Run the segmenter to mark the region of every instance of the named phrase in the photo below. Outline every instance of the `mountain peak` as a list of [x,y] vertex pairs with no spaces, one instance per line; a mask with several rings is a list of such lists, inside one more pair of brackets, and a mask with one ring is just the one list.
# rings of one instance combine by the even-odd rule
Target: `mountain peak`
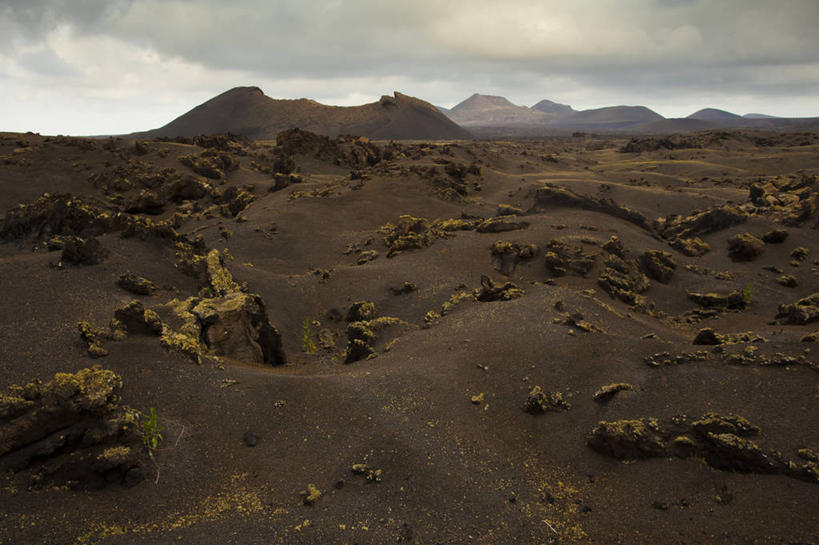
[[482,108],[514,107],[518,107],[505,98],[505,97],[493,95],[485,95],[476,93],[471,96],[454,107],[453,106],[452,111],[467,109]]
[[569,105],[561,104],[547,99],[543,99],[536,104],[532,106],[532,109],[546,113],[553,114],[567,114],[576,111]]
[[734,120],[741,118],[741,116],[724,110],[713,108],[704,108],[686,117],[689,119],[695,119],[707,121]]

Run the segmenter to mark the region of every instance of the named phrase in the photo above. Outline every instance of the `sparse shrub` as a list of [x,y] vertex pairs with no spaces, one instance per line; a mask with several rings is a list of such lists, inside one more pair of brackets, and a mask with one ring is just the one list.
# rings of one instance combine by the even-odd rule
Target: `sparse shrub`
[[143,429],[142,438],[145,445],[152,450],[155,450],[163,438],[162,433],[164,431],[164,427],[158,424],[156,411],[154,407],[150,407],[149,413],[143,425]]
[[305,318],[302,324],[302,351],[309,354],[313,354],[317,351],[316,336],[309,318]]
[[742,291],[742,296],[746,307],[752,303],[753,297],[753,288],[751,283],[749,281],[744,287]]

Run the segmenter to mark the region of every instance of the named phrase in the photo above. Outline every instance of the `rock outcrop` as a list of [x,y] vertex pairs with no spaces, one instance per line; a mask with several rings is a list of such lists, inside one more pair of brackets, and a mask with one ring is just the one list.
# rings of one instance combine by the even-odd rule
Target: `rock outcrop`
[[481,275],[481,288],[475,291],[475,298],[479,301],[483,302],[498,301],[506,301],[518,298],[523,296],[525,292],[514,284],[510,282],[500,283],[495,282],[486,275]]
[[0,395],[0,470],[28,476],[28,486],[38,488],[48,485],[66,485],[72,488],[99,488],[109,484],[135,485],[144,479],[148,455],[140,434],[138,412],[118,405],[123,384],[121,377],[109,370],[94,367],[81,370],[75,374],[57,373],[51,381],[44,384],[37,379],[24,386],[11,386],[6,394]]
[[648,290],[650,283],[648,279],[640,270],[635,261],[620,258],[610,253],[605,262],[605,267],[598,280],[598,285],[612,297],[628,304],[647,309],[648,302],[641,294]]
[[783,474],[802,480],[815,483],[819,482],[819,466],[814,460],[801,464],[785,460],[779,452],[764,450],[749,438],[758,435],[760,430],[741,417],[735,415],[723,416],[709,413],[694,421],[682,415],[662,422],[652,418],[600,422],[588,436],[588,445],[599,453],[624,460],[659,457],[702,458],[710,465],[718,469],[743,473]]
[[646,250],[640,257],[640,264],[642,269],[648,277],[661,283],[666,284],[670,282],[677,267],[677,264],[670,253],[657,250]]
[[801,325],[819,321],[819,292],[798,300],[791,304],[784,304],[779,306],[778,312],[776,318],[779,323]]
[[586,277],[594,266],[599,254],[587,252],[580,246],[573,246],[559,239],[553,239],[546,244],[545,251],[545,263],[547,271],[553,276],[560,277],[570,274]]
[[262,299],[257,295],[240,292],[233,292],[221,297],[201,299],[190,308],[190,312],[196,316],[201,329],[201,338],[210,353],[217,356],[226,357],[243,361],[271,365],[278,365],[286,363],[280,334],[277,329],[270,324]]

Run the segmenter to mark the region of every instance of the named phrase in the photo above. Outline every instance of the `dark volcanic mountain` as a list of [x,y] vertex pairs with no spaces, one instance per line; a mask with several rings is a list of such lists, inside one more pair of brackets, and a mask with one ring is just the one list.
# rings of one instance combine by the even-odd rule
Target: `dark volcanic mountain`
[[342,134],[354,134],[376,139],[451,139],[470,138],[469,133],[427,102],[396,92],[393,97],[383,96],[378,102],[352,107],[328,106],[309,99],[283,100],[269,98],[257,87],[237,87],[207,101],[162,127],[134,135],[148,138],[186,136],[229,132],[257,139],[272,139],[282,130],[298,128],[330,136]]
[[689,119],[695,119],[709,121],[732,121],[741,120],[742,116],[723,110],[712,108],[704,108],[688,116]]
[[760,113],[747,113],[742,116],[742,117],[746,119],[778,119],[778,116],[774,116]]
[[565,117],[558,121],[560,125],[576,127],[611,128],[630,128],[645,123],[662,120],[663,116],[644,106],[615,106],[579,111]]

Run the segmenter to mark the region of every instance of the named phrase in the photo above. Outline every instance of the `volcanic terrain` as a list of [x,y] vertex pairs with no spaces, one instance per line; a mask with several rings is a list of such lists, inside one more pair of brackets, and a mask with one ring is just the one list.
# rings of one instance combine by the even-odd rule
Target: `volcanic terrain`
[[[196,136],[209,103],[147,137],[95,139],[0,133],[0,384],[0,544],[80,544],[549,543],[797,544],[819,542],[819,243],[819,135],[812,132],[713,131],[663,137],[559,137],[524,140],[460,140],[459,127],[423,136],[430,125],[417,124],[416,141],[372,140],[343,133],[395,139],[383,117],[324,117],[324,105],[296,101],[317,134],[237,111],[224,118],[223,130],[246,134]],[[413,112],[444,127],[440,113],[401,94],[362,109]],[[253,88],[243,90],[263,107],[272,101]]]

